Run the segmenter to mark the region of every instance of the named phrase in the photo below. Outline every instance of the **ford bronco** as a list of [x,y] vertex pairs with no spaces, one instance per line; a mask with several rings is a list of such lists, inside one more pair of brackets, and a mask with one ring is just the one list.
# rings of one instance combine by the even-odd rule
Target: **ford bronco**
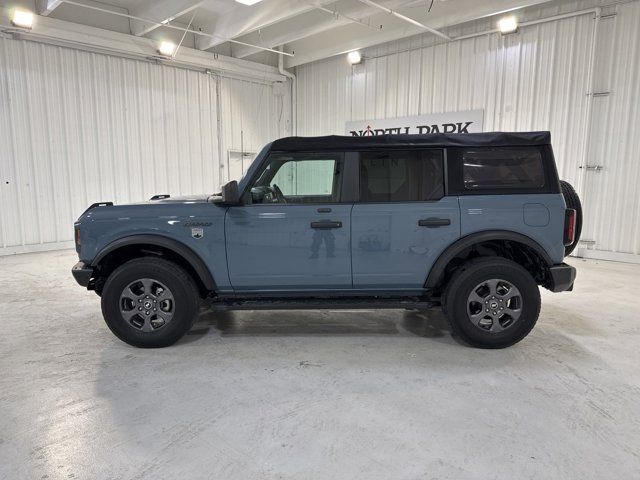
[[102,313],[110,330],[123,341],[142,348],[172,345],[192,327],[204,302],[212,309],[426,309],[442,307],[454,334],[473,346],[492,348],[508,347],[524,338],[536,324],[540,309],[539,285],[555,292],[572,290],[576,271],[562,261],[578,242],[582,218],[580,202],[572,186],[558,179],[549,132],[499,133],[466,134],[388,135],[369,137],[291,137],[277,140],[265,146],[241,180],[228,182],[219,194],[176,198],[159,194],[146,203],[118,205],[108,202],[91,205],[75,223],[75,242],[80,261],[71,270],[78,283],[101,296]]

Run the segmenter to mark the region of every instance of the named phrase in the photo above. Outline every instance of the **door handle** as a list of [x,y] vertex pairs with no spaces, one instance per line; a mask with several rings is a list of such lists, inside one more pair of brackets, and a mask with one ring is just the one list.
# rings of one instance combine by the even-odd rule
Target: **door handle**
[[311,222],[311,228],[318,229],[328,229],[341,228],[342,226],[342,222],[340,221],[330,221],[324,220],[322,221],[315,221]]
[[447,218],[439,218],[431,217],[426,219],[421,219],[418,221],[418,225],[423,227],[432,228],[436,228],[442,226],[447,226],[451,224],[451,220]]

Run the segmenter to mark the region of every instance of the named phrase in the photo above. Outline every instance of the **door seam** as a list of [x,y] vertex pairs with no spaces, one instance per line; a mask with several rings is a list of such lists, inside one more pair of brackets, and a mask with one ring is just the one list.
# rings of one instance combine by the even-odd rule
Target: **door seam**
[[351,282],[351,288],[354,289],[354,283],[353,260],[353,246],[352,248],[353,240],[353,210],[355,206],[355,202],[351,206],[350,215],[349,213],[350,218],[349,225],[350,229],[349,240],[349,256],[350,260]]

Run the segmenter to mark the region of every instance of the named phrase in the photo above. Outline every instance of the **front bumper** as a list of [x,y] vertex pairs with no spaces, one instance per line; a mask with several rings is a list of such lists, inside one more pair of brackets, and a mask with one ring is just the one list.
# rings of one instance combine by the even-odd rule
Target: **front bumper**
[[72,273],[75,279],[80,286],[88,287],[92,276],[93,276],[93,268],[87,265],[84,262],[80,261],[72,267]]
[[551,266],[549,269],[551,280],[550,290],[554,292],[571,291],[576,277],[576,269],[569,265],[562,263],[562,264]]

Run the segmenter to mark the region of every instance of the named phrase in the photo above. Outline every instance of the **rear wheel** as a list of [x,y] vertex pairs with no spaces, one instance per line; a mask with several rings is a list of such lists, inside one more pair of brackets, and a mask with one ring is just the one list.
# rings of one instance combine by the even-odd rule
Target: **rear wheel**
[[564,196],[566,207],[570,209],[574,209],[576,212],[574,242],[565,247],[565,255],[568,256],[576,247],[579,241],[581,233],[583,219],[582,208],[580,200],[572,185],[565,181],[560,181],[563,196]]
[[108,278],[103,289],[101,302],[104,319],[110,329],[118,338],[131,345],[142,347],[164,347],[173,344],[189,330],[197,316],[199,305],[198,290],[191,276],[179,266],[164,259],[149,257],[145,257],[129,261],[115,270]]
[[453,333],[472,345],[481,348],[503,348],[519,342],[530,332],[538,319],[540,308],[540,295],[538,287],[529,272],[513,261],[498,257],[485,257],[469,261],[463,265],[450,281],[445,293],[444,304],[444,311],[450,323]]

